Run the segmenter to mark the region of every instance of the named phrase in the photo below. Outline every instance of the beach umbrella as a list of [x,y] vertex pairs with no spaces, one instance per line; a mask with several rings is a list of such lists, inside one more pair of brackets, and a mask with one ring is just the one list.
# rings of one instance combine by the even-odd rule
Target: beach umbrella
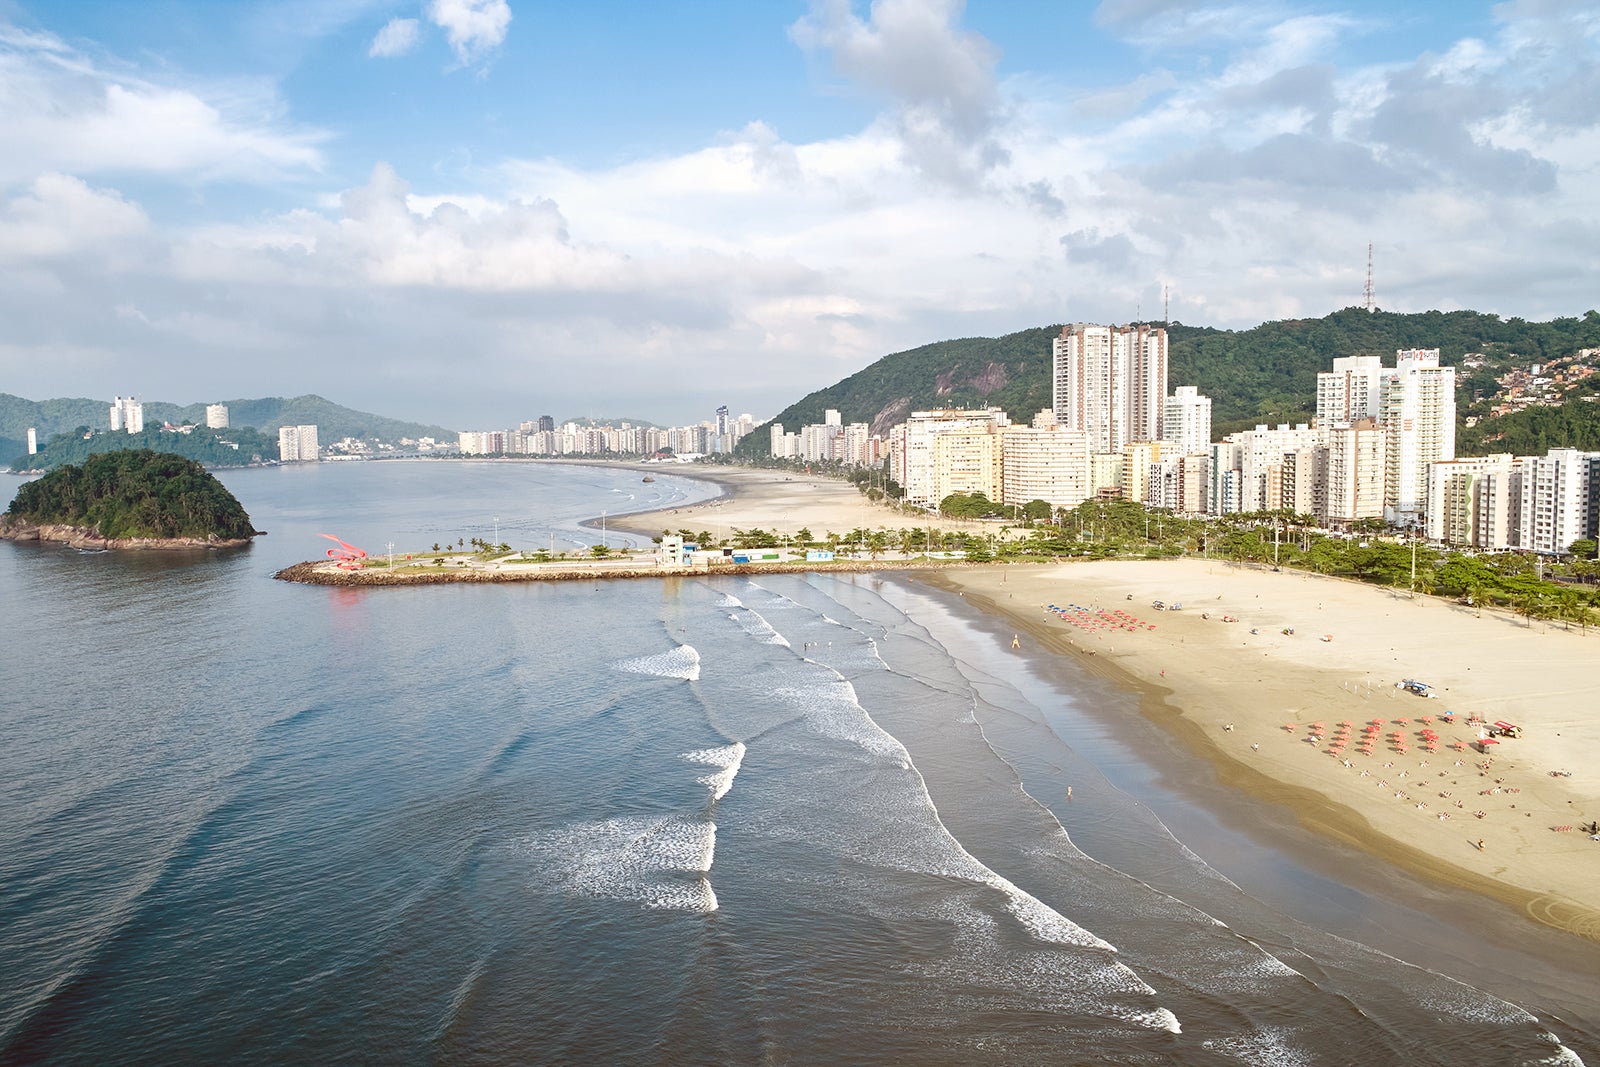
[[1404,726],[1409,724],[1410,719],[1405,717],[1400,717],[1393,721],[1400,725]]
[[1340,725],[1342,726],[1349,727],[1354,725],[1353,720],[1345,719],[1347,720],[1341,720]]
[[1424,724],[1429,724],[1433,721],[1431,716],[1422,716],[1417,720]]

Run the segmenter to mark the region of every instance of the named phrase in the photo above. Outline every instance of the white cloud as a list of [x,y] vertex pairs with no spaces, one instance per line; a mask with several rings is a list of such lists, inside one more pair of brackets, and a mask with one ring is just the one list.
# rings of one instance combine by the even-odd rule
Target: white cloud
[[444,30],[459,62],[469,66],[485,58],[503,43],[513,18],[507,0],[430,0],[427,10],[429,20]]
[[959,29],[964,0],[876,0],[866,21],[856,16],[848,0],[813,0],[810,12],[790,28],[791,37],[805,49],[827,52],[842,77],[891,100],[891,118],[911,161],[933,177],[959,185],[971,185],[1006,157],[998,132],[1005,113],[993,74],[999,51],[983,36]]
[[320,169],[322,132],[295,127],[281,119],[282,105],[274,90],[249,82],[202,85],[162,84],[129,71],[109,69],[49,35],[21,33],[0,25],[0,188],[29,181],[42,172],[101,173],[118,171],[172,174],[207,180],[223,177],[265,182],[289,173]]
[[[1125,0],[1102,10],[1121,32],[1157,35],[1163,18],[1216,27],[1193,73],[1133,65],[1123,85],[1087,90],[1025,75],[996,84],[993,46],[962,29],[959,4],[880,0],[864,18],[842,3],[819,3],[790,32],[853,85],[880,95],[883,114],[859,129],[793,143],[762,120],[713,134],[684,151],[589,168],[553,158],[502,161],[454,189],[423,169],[406,175],[380,163],[357,188],[325,190],[299,210],[180,232],[154,227],[137,205],[96,179],[27,175],[0,208],[0,318],[9,328],[0,368],[12,391],[54,396],[67,387],[29,387],[30,377],[90,375],[115,351],[144,367],[141,395],[244,394],[316,389],[345,359],[360,364],[364,406],[486,426],[538,411],[625,410],[664,420],[690,417],[713,395],[760,415],[883,354],[943,337],[988,334],[1072,319],[1120,321],[1157,312],[1162,282],[1171,283],[1175,318],[1226,327],[1325,312],[1360,300],[1368,239],[1377,243],[1379,303],[1402,311],[1465,306],[1534,318],[1582,312],[1591,302],[1600,202],[1600,121],[1593,109],[1594,50],[1551,47],[1595,32],[1586,22],[1551,18],[1549,3],[1502,10],[1498,29],[1393,62],[1353,66],[1346,57],[1365,26],[1261,7],[1230,25],[1215,6]],[[34,68],[56,67],[39,98],[82,120],[102,110],[167,132],[216,125],[235,138],[281,128],[227,122],[241,111],[214,96],[106,76],[58,41],[23,48]],[[0,85],[38,114],[12,72],[0,64]],[[103,158],[132,152],[101,128]],[[198,151],[187,165],[202,173],[215,162]],[[19,136],[0,109],[0,138]]]
[[380,29],[373,39],[368,50],[368,56],[376,58],[392,58],[402,56],[412,51],[420,41],[420,24],[417,19],[393,17]]
[[89,251],[102,256],[109,247],[146,233],[150,223],[142,210],[113,191],[94,189],[78,178],[51,172],[35,179],[27,193],[0,202],[0,263],[65,256]]

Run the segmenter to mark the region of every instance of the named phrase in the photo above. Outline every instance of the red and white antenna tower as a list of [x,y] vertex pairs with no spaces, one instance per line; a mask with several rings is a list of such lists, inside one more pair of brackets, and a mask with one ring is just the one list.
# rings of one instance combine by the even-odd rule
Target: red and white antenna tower
[[1370,313],[1375,312],[1375,304],[1373,280],[1373,244],[1369,242],[1367,252],[1367,269],[1364,296],[1366,310]]

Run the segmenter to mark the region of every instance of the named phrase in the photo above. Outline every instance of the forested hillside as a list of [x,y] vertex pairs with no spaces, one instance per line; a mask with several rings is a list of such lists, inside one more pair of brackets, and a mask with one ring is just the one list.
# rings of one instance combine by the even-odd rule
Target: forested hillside
[[55,524],[94,528],[105,538],[219,538],[228,540],[252,537],[256,532],[240,502],[214,477],[193,461],[169,454],[142,450],[110,452],[92,456],[81,466],[66,465],[20,487],[5,517],[35,525]]
[[[453,441],[456,432],[443,427],[393,419],[343,407],[314,394],[290,398],[225,399],[231,427],[251,427],[275,438],[281,425],[316,424],[323,444],[349,437],[394,443],[403,438],[431,437]],[[59,398],[36,402],[0,392],[0,440],[24,442],[27,428],[36,427],[41,444],[57,434],[69,433],[78,428],[107,429],[109,401],[80,398]],[[164,423],[205,425],[205,403],[182,406],[150,400],[143,405],[146,427],[157,428]],[[10,456],[15,452],[8,450],[0,455]]]
[[[1320,318],[1271,322],[1241,332],[1169,324],[1169,386],[1194,385],[1212,399],[1215,436],[1254,425],[1311,421],[1315,410],[1316,375],[1341,356],[1371,353],[1391,364],[1397,348],[1440,348],[1443,364],[1457,367],[1461,455],[1498,451],[1532,452],[1558,445],[1600,450],[1600,404],[1581,400],[1593,387],[1578,384],[1551,406],[1498,416],[1489,414],[1498,379],[1511,367],[1542,364],[1600,346],[1600,312],[1539,323],[1469,311],[1404,314],[1348,308]],[[910,410],[938,407],[1002,406],[1014,421],[1026,421],[1051,402],[1051,341],[1061,326],[1048,326],[992,338],[970,338],[939,342],[886,356],[851,377],[793,403],[773,418],[790,431],[822,420],[825,409],[839,409],[845,422],[869,422],[876,434],[901,421]],[[765,425],[740,443],[741,455],[766,456],[771,441]],[[1465,357],[1478,352],[1485,358],[1462,368]]]
[[82,464],[91,456],[108,452],[146,450],[176,454],[211,468],[249,465],[278,459],[278,443],[276,435],[269,436],[249,428],[215,430],[197,428],[187,434],[166,432],[156,429],[147,429],[137,434],[103,431],[86,437],[79,433],[64,433],[42,442],[38,453],[30,457],[23,448],[11,461],[12,470],[48,470],[68,464]]

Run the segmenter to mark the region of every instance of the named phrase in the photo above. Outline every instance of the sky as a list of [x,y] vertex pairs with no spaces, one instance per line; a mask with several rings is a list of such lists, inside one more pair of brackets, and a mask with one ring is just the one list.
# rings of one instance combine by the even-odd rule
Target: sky
[[1362,304],[1371,243],[1377,306],[1396,311],[1471,309],[1535,320],[1600,307],[1600,9],[1591,0],[1260,2],[1189,0],[694,0],[421,0],[0,0],[0,390],[30,398],[129,395],[181,403],[314,393],[358,409],[464,429],[502,428],[542,414],[698,422],[722,404],[760,419],[892,352],[951,337],[990,336],[1059,322],[1161,319],[1229,329]]

